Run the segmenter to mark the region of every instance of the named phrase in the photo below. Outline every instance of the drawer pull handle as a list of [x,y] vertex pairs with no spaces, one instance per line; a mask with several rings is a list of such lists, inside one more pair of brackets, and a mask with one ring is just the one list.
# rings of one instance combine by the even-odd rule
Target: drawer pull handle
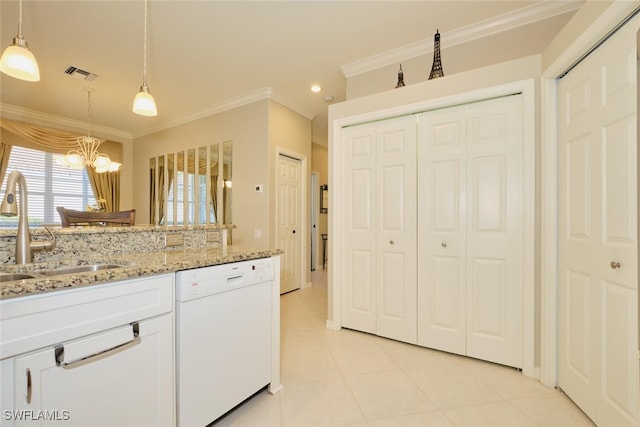
[[27,368],[26,370],[27,382],[27,386],[26,403],[30,405],[32,398],[32,381],[30,369]]
[[109,353],[119,350],[127,346],[139,343],[142,340],[139,336],[139,326],[138,322],[134,322],[130,325],[132,326],[133,338],[130,340],[107,349],[85,356],[76,359],[68,362],[64,361],[64,345],[59,345],[54,348],[56,365],[65,369],[74,367],[73,365],[83,362],[87,362],[94,358],[101,356],[105,356]]

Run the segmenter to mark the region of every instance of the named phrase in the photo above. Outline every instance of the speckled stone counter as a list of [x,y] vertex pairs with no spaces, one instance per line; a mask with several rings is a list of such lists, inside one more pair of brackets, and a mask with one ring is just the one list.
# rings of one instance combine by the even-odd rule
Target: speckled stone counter
[[[68,259],[22,265],[5,265],[0,268],[1,273],[23,273],[37,275],[33,278],[13,281],[0,282],[0,300],[33,295],[45,292],[49,292],[160,274],[164,273],[274,256],[283,253],[279,249],[253,248],[228,246],[221,248],[196,248],[190,249],[127,253],[104,256],[87,253],[81,258],[76,257]],[[52,276],[38,276],[38,272],[57,268],[92,264],[116,264],[122,267],[89,272]]]

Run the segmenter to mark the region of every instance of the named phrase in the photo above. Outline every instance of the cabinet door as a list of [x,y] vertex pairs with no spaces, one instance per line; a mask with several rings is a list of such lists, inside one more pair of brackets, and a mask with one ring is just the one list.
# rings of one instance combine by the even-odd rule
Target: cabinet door
[[341,203],[336,209],[340,209],[340,218],[343,222],[343,235],[339,236],[344,255],[344,268],[341,276],[342,302],[342,323],[345,327],[376,334],[376,290],[374,285],[376,276],[376,221],[373,201],[376,200],[376,151],[375,122],[351,127],[344,129],[342,135],[342,145],[344,164],[342,172],[342,181],[344,185]]
[[[139,341],[100,356],[73,364],[65,368],[56,365],[55,348],[49,348],[16,358],[14,364],[14,409],[13,416],[16,426],[31,425],[102,426],[141,426],[146,425],[171,426],[175,425],[173,387],[172,314],[139,322]],[[65,360],[74,360],[126,341],[133,337],[132,326],[128,325],[65,344]]]
[[417,282],[416,189],[416,137],[417,131],[416,116],[412,115],[378,122],[376,127],[377,149],[376,187],[377,247],[376,277],[377,281],[377,335],[415,344],[417,340],[417,309],[416,304]]
[[465,218],[466,194],[465,189],[466,177],[466,107],[458,107],[422,114],[418,119],[418,158],[419,162],[418,181],[418,253],[419,258],[418,277],[418,344],[458,354],[466,354],[466,305]]

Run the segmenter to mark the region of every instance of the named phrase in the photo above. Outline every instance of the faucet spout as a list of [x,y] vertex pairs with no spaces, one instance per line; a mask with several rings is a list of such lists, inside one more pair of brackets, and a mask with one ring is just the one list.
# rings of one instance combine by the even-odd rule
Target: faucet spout
[[[55,240],[49,241],[32,242],[31,235],[28,223],[28,211],[27,202],[28,194],[26,181],[22,173],[18,171],[12,171],[8,178],[4,198],[0,207],[0,214],[4,216],[17,216],[19,212],[18,229],[16,239],[16,264],[24,264],[33,262],[33,255],[32,250],[47,249],[53,249],[55,246]],[[16,205],[16,187],[19,186],[19,211]]]

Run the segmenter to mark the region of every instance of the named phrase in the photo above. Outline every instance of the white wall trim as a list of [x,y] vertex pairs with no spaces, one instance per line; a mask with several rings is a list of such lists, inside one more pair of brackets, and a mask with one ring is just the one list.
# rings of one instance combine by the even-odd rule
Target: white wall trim
[[[562,2],[541,2],[467,26],[441,34],[441,49],[447,48],[467,43],[541,20],[576,10],[583,4],[585,0],[569,0]],[[386,66],[392,65],[413,58],[432,53],[434,45],[433,38],[428,38],[391,50],[343,65],[341,71],[345,78],[349,78]]]
[[[519,93],[523,95],[523,162],[524,170],[523,183],[523,202],[525,211],[523,221],[523,340],[522,344],[523,356],[523,373],[528,376],[535,377],[535,285],[534,281],[535,265],[534,255],[535,251],[535,128],[535,83],[533,78],[506,84],[397,107],[336,119],[331,122],[329,186],[333,189],[330,193],[330,206],[339,206],[339,202],[342,198],[342,157],[341,153],[342,127],[403,115],[407,115]],[[329,317],[326,327],[333,329],[341,329],[341,292],[340,279],[342,275],[342,249],[339,243],[340,239],[331,239],[330,245],[332,264],[328,274],[329,297]],[[343,236],[343,222],[334,220],[335,212],[329,218],[329,233],[334,236]]]

